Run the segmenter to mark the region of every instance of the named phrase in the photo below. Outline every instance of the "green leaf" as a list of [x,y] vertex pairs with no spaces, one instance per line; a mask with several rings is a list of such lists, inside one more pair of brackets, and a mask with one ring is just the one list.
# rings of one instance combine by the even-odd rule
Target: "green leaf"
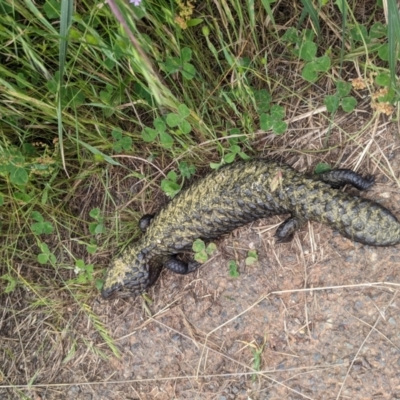
[[230,145],[235,144],[239,142],[239,138],[235,137],[232,137],[228,139],[228,142]]
[[4,201],[5,202],[3,194],[0,193],[0,206],[4,205]]
[[165,72],[170,73],[174,73],[178,71],[180,67],[181,61],[180,59],[174,57],[170,57],[166,59],[165,63],[160,63],[160,65]]
[[120,142],[115,142],[117,143],[114,143],[112,147],[114,151],[118,153],[122,151],[122,147]]
[[301,46],[301,47],[299,51],[299,56],[302,60],[306,61],[310,61],[314,60],[317,50],[317,45],[313,42],[309,41],[305,41]]
[[96,226],[97,228],[97,223],[95,222],[91,223],[89,225],[89,232],[94,235],[95,234]]
[[178,113],[182,118],[186,118],[187,117],[190,115],[190,109],[184,104],[180,104],[178,107]]
[[256,259],[257,261],[258,259],[258,255],[256,250],[249,250],[248,253],[248,257],[252,257]]
[[144,141],[147,142],[153,142],[157,136],[158,134],[158,132],[152,128],[146,127],[141,133],[141,135]]
[[100,99],[104,104],[109,105],[110,105],[111,101],[112,93],[108,92],[109,91],[101,90],[99,94]]
[[380,22],[378,22],[373,24],[370,30],[370,35],[369,33],[370,38],[381,38],[386,36],[387,34],[387,27]]
[[330,165],[326,163],[318,163],[315,168],[314,171],[315,174],[319,174],[330,171],[331,169]]
[[27,156],[32,157],[36,156],[38,153],[37,148],[36,148],[30,143],[23,143],[22,148],[22,153]]
[[95,282],[95,286],[99,291],[103,288],[104,282],[104,280],[100,279],[96,279]]
[[112,134],[113,139],[117,141],[121,139],[122,137],[122,131],[119,129],[114,129],[111,134]]
[[186,22],[187,26],[189,27],[193,27],[198,25],[202,23],[203,22],[203,18],[193,18],[195,19],[191,19]]
[[100,223],[101,224],[97,224],[94,230],[94,234],[101,234],[106,232],[104,224]]
[[43,216],[37,211],[33,211],[31,214],[31,218],[38,222],[43,222],[44,220]]
[[277,135],[280,135],[284,133],[287,129],[287,123],[284,121],[274,121],[272,128],[274,133]]
[[153,122],[153,124],[155,128],[158,132],[164,132],[166,129],[166,125],[163,119],[159,118],[156,118]]
[[234,153],[229,153],[225,155],[224,155],[223,159],[225,163],[229,163],[228,164],[233,162],[236,156],[236,154]]
[[49,234],[53,232],[54,228],[52,224],[50,222],[46,221],[41,221],[43,222],[37,222],[31,225],[31,228],[34,234],[38,235],[45,234]]
[[174,142],[173,138],[166,132],[160,132],[160,141],[163,147],[166,148],[171,148]]
[[230,135],[239,135],[241,132],[242,131],[238,128],[233,128],[229,130],[228,133]]
[[54,228],[50,221],[44,221],[42,224],[42,230],[44,234],[51,234],[54,230]]
[[96,207],[96,208],[91,209],[89,213],[89,216],[94,219],[97,220],[101,219],[100,218],[101,213],[100,208]]
[[275,121],[283,119],[285,116],[285,108],[281,106],[277,105],[275,105],[271,107],[271,112],[270,112],[272,120]]
[[285,33],[282,37],[282,40],[287,41],[293,44],[297,43],[299,40],[299,33],[297,29],[293,27],[291,27],[287,29]]
[[352,87],[351,83],[343,81],[337,81],[335,84],[337,89],[337,93],[339,97],[343,97],[348,95],[350,92]]
[[29,195],[29,194],[22,192],[15,192],[14,194],[13,192],[13,197],[15,200],[23,202],[27,204],[28,203],[32,201],[32,196]]
[[79,284],[86,284],[88,280],[87,276],[84,274],[80,274],[76,279],[75,277],[75,282]]
[[257,107],[257,112],[260,114],[268,112],[270,109],[270,104],[272,100],[272,97],[270,93],[265,89],[260,89],[262,90],[257,90],[253,91],[254,95],[255,102]]
[[329,112],[334,112],[338,109],[340,101],[340,98],[336,95],[327,95],[324,100],[324,104],[326,105],[328,113]]
[[60,17],[61,9],[61,2],[56,0],[47,0],[43,7],[43,9],[48,19],[56,19]]
[[248,160],[252,157],[250,157],[246,154],[244,152],[240,152],[238,153],[240,157],[244,160]]
[[240,146],[236,145],[231,145],[229,149],[230,151],[231,152],[235,154],[239,153],[241,150]]
[[32,223],[31,228],[32,232],[36,235],[39,235],[43,233],[42,227],[42,223],[38,222],[33,224]]
[[260,129],[266,131],[267,131],[272,128],[273,122],[273,120],[271,116],[267,114],[262,114],[260,117]]
[[209,243],[207,247],[206,246],[206,251],[208,255],[212,255],[217,249],[217,247],[215,243]]
[[240,276],[240,275],[237,268],[237,263],[233,260],[231,260],[228,262],[229,274],[232,278],[236,278]]
[[208,259],[208,257],[207,253],[203,250],[203,251],[198,252],[194,254],[194,258],[197,262],[201,263],[205,263]]
[[248,266],[252,265],[257,262],[257,258],[255,258],[250,256],[246,258],[245,263]]
[[189,122],[185,120],[184,120],[179,124],[179,128],[183,134],[189,134],[191,132],[192,128]]
[[97,250],[98,246],[95,244],[88,244],[87,246],[86,244],[86,249],[89,254],[95,254]]
[[378,52],[379,57],[384,61],[388,61],[389,59],[389,48],[387,43],[386,43],[379,47]]
[[329,56],[325,55],[324,56],[315,58],[312,62],[314,66],[314,69],[315,71],[324,72],[328,71],[331,65],[331,61]]
[[210,162],[210,168],[215,170],[221,167],[222,163],[214,163]]
[[188,162],[183,161],[178,164],[178,167],[181,173],[182,177],[186,178],[190,178],[195,172],[196,170],[195,166],[191,165],[190,166],[186,163]]
[[166,59],[165,63],[163,63],[161,64],[165,71],[169,73],[173,73],[177,72],[180,68],[181,64],[181,60],[179,58],[175,57],[170,57]]
[[190,61],[192,57],[192,50],[189,48],[186,47],[181,50],[181,57],[182,63],[185,63]]
[[344,97],[341,102],[341,106],[344,111],[347,112],[352,112],[355,108],[357,104],[357,100],[352,96],[348,96],[350,97]]
[[49,254],[41,253],[40,253],[37,258],[39,263],[42,264],[46,264],[49,259]]
[[10,176],[10,180],[13,184],[18,185],[25,185],[28,181],[29,177],[27,171],[23,168],[19,167],[15,167],[11,172]]
[[195,68],[192,64],[188,63],[185,63],[183,66],[182,73],[183,77],[189,80],[194,78],[196,73],[196,69]]
[[367,29],[364,25],[358,24],[355,27],[350,30],[350,34],[353,39],[354,40],[360,42],[364,41],[367,43],[370,41],[368,35]]
[[65,106],[76,107],[78,107],[84,103],[86,99],[84,92],[82,90],[75,87],[67,87],[66,90],[65,103],[64,101]]
[[195,252],[199,252],[205,250],[205,245],[204,241],[200,239],[197,239],[193,242],[192,249]]
[[172,127],[176,127],[177,126],[182,122],[182,118],[181,116],[174,113],[169,113],[166,118],[166,123],[167,121],[168,126]]
[[39,245],[40,250],[44,253],[49,254],[50,254],[50,251],[47,244],[42,242]]
[[180,191],[181,187],[180,185],[167,179],[165,179],[161,181],[161,188],[168,196],[172,198]]
[[127,151],[131,148],[132,144],[132,138],[125,136],[119,141],[120,145],[123,150]]
[[7,294],[13,292],[15,289],[17,284],[17,280],[9,274],[6,274],[0,277],[0,278],[7,281],[8,282],[6,287],[4,291]]
[[377,75],[375,79],[375,83],[381,86],[387,87],[390,86],[390,74],[388,73],[381,73]]
[[318,73],[315,71],[314,64],[312,63],[307,63],[303,69],[302,73],[302,77],[306,80],[310,82],[314,82],[316,81],[318,77]]
[[174,182],[176,182],[178,177],[177,173],[173,170],[172,170],[168,172],[167,177],[170,180]]
[[89,264],[84,267],[84,268],[89,277],[92,278],[92,276],[91,276],[94,270],[94,266],[93,264]]
[[241,72],[245,72],[250,66],[252,62],[250,58],[248,57],[243,57],[239,59],[237,63],[239,67],[239,71]]

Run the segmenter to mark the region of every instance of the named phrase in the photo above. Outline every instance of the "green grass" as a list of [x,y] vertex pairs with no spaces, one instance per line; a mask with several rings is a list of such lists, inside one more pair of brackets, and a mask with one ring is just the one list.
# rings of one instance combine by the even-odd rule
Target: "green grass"
[[[397,102],[399,94],[395,73],[400,35],[398,13],[394,12],[394,1],[389,1],[389,29],[386,25],[381,6],[369,0],[369,15],[366,20],[352,2],[340,1],[317,6],[310,0],[296,3],[287,1],[251,0],[197,1],[185,20],[183,2],[144,0],[139,8],[121,0],[104,3],[85,1],[79,2],[47,0],[42,7],[33,2],[12,1],[0,1],[0,35],[1,51],[0,76],[0,202],[2,257],[0,287],[3,298],[20,299],[24,307],[7,307],[6,312],[16,318],[33,312],[51,319],[54,332],[69,332],[69,360],[77,346],[87,346],[94,352],[105,356],[102,350],[79,331],[79,319],[86,318],[114,353],[118,351],[103,324],[89,305],[98,294],[108,259],[138,235],[137,221],[143,213],[159,206],[152,199],[162,190],[169,195],[176,193],[193,174],[231,162],[273,152],[324,155],[340,144],[326,141],[326,147],[294,148],[290,141],[288,119],[325,105],[324,120],[333,127],[337,113],[352,113],[361,98],[347,82],[358,76],[366,81],[366,89],[359,89],[367,96],[383,88],[388,90],[376,102],[387,107]],[[272,146],[259,143],[271,133],[278,137]],[[356,142],[362,133],[360,126],[360,133],[345,134],[346,142]],[[75,311],[73,317],[65,316],[65,307]],[[371,122],[380,115],[371,113]]]

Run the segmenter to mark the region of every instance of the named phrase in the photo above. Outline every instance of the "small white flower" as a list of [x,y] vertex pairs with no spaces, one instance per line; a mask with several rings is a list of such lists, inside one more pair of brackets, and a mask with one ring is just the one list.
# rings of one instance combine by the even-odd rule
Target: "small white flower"
[[134,6],[139,6],[141,2],[141,0],[129,0],[131,4],[136,5]]
[[83,271],[79,266],[75,266],[74,271],[75,274],[78,275]]

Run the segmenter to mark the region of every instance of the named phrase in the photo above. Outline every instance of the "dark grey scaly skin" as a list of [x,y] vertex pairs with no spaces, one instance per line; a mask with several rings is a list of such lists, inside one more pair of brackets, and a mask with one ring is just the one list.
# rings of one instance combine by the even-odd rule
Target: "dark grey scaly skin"
[[287,165],[272,161],[256,160],[232,164],[211,173],[181,192],[156,215],[145,215],[140,222],[140,227],[144,233],[141,238],[111,263],[102,291],[103,298],[108,298],[117,292],[134,296],[144,293],[157,279],[163,266],[175,272],[182,274],[190,273],[200,266],[195,261],[187,264],[177,259],[176,255],[190,249],[195,239],[211,240],[258,219],[279,214],[291,214],[290,218],[279,227],[275,236],[279,242],[290,240],[294,232],[305,222],[309,220],[324,223],[348,238],[368,245],[383,246],[393,245],[400,242],[400,223],[390,211],[377,203],[335,189],[346,184],[351,184],[361,190],[369,188],[375,180],[369,176],[365,178],[350,170],[335,170],[318,175],[308,176],[299,173]]

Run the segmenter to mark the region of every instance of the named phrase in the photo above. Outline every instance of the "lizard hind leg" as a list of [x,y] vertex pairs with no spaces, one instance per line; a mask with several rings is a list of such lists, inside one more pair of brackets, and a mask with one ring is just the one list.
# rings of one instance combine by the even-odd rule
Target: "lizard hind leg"
[[284,221],[278,228],[274,236],[276,238],[276,242],[279,243],[285,243],[291,241],[293,238],[294,233],[304,224],[304,221],[303,221],[297,217],[290,217]]
[[163,262],[164,267],[178,274],[185,275],[193,272],[199,268],[202,264],[194,260],[187,262],[180,260],[174,255],[175,256],[170,256],[166,258]]

